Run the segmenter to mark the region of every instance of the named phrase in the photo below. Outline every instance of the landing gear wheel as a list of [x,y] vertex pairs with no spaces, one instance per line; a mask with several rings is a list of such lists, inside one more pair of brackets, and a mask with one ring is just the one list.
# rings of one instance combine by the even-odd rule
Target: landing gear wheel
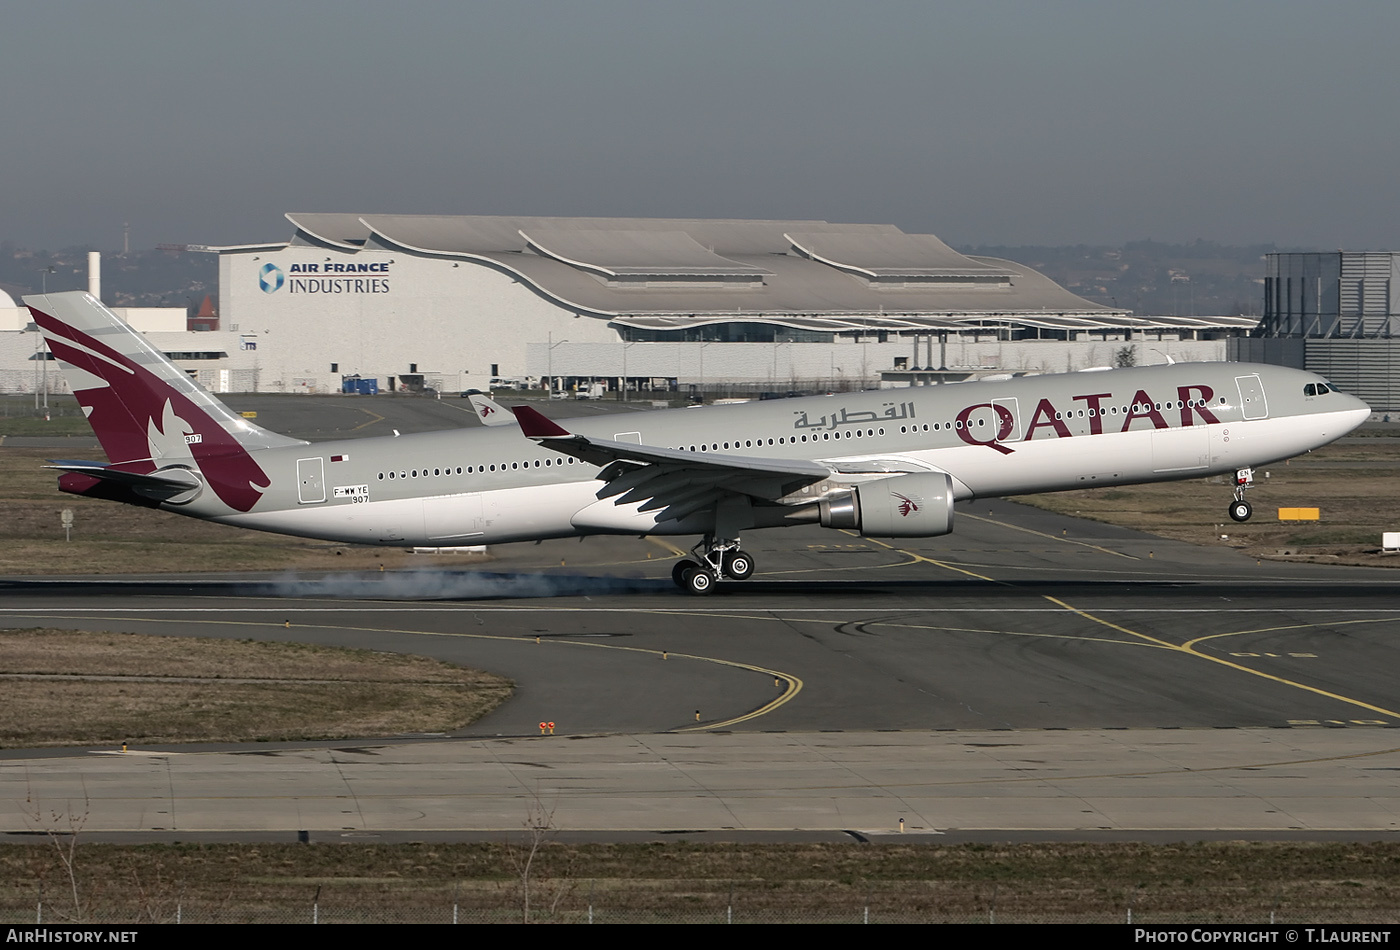
[[716,580],[715,575],[707,568],[696,565],[684,571],[682,578],[682,589],[690,594],[698,596],[707,595],[713,591]]
[[1247,501],[1241,499],[1232,503],[1229,510],[1229,514],[1232,520],[1241,523],[1248,521],[1252,514],[1252,505]]
[[681,559],[673,566],[672,575],[673,582],[681,589],[686,589],[687,587],[684,577],[686,571],[698,568],[699,564],[693,560],[687,559]]
[[752,557],[743,551],[733,551],[726,555],[723,562],[724,572],[727,576],[735,580],[746,580],[753,574],[755,567]]

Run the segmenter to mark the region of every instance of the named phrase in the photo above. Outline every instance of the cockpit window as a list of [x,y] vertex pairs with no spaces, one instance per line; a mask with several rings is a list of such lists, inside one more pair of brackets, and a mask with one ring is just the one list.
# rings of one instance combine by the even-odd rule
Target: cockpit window
[[1316,396],[1338,391],[1326,383],[1319,383],[1309,383],[1304,386],[1304,392],[1305,396]]

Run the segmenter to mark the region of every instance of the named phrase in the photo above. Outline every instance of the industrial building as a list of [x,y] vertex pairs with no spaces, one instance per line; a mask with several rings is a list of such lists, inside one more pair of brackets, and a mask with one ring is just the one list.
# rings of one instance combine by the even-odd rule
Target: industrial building
[[1250,337],[1229,340],[1229,359],[1288,365],[1316,372],[1370,404],[1377,412],[1394,413],[1400,409],[1400,252],[1361,252],[1341,251],[1320,253],[1278,253],[1266,255],[1265,314]]
[[[290,239],[254,245],[189,248],[219,254],[218,331],[185,330],[183,311],[131,313],[134,325],[211,391],[329,392],[401,389],[449,392],[552,380],[561,389],[752,393],[920,384],[995,372],[1056,372],[1115,364],[1129,347],[1136,362],[1223,359],[1227,337],[1250,330],[1250,317],[1140,317],[1078,297],[1025,264],[958,253],[933,235],[906,233],[893,225],[790,221],[292,213]],[[0,389],[26,391],[41,375],[32,371],[41,346],[23,311],[0,305]]]
[[340,389],[344,377],[378,377],[384,384],[454,391],[507,379],[605,380],[611,388],[702,390],[740,385],[760,389],[877,386],[885,373],[912,381],[931,371],[1056,371],[1112,363],[1114,351],[1129,340],[1178,359],[1220,359],[1224,337],[1254,323],[1246,318],[1142,318],[1077,297],[1023,264],[959,254],[932,235],[908,234],[891,225],[799,221],[326,214],[290,214],[292,238],[273,244],[208,248],[220,254],[220,313],[225,327],[254,349],[258,388],[285,392]]
[[[256,388],[233,374],[231,355],[236,354],[240,342],[236,336],[219,332],[191,333],[185,308],[117,307],[113,311],[208,388],[225,392]],[[38,406],[40,394],[69,392],[66,381],[56,367],[27,309],[0,290],[0,393],[34,393]],[[102,300],[100,256],[97,252],[89,252],[87,291]]]

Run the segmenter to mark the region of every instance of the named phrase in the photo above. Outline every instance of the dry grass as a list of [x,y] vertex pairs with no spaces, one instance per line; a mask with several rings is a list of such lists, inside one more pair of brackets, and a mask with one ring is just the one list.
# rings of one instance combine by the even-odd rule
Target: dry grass
[[[1379,554],[1382,531],[1400,530],[1400,507],[1396,500],[1396,479],[1400,472],[1400,439],[1375,439],[1329,446],[1297,459],[1257,469],[1255,487],[1247,494],[1256,514],[1250,522],[1236,525],[1225,515],[1233,487],[1225,477],[1134,486],[1110,487],[1019,497],[1014,500],[1056,512],[1141,530],[1152,534],[1203,545],[1226,545],[1244,550],[1255,557],[1400,567],[1400,558]],[[1320,507],[1320,522],[1278,522],[1277,509],[1287,507]]]
[[47,630],[0,631],[0,676],[5,698],[0,710],[0,746],[17,747],[100,744],[314,739],[449,731],[461,728],[502,703],[513,686],[504,678],[419,657],[306,645]]
[[[737,921],[781,913],[780,919],[849,917],[854,923],[868,905],[873,919],[987,920],[993,910],[998,920],[1121,919],[1131,907],[1136,921],[1201,920],[1266,922],[1272,911],[1283,921],[1396,921],[1400,904],[1400,847],[1388,844],[1297,844],[1231,843],[1154,846],[1135,844],[875,845],[694,844],[675,842],[663,845],[547,844],[537,857],[532,906],[555,907],[554,919],[579,919],[591,902],[599,916],[649,910],[659,919],[722,919],[731,904]],[[325,920],[351,911],[424,921],[447,921],[453,901],[467,911],[519,908],[520,888],[507,843],[483,844],[350,845],[84,846],[78,851],[81,875],[93,903],[127,907],[125,920],[137,918],[137,898],[172,914],[176,895],[189,920],[199,907],[227,919],[278,909],[295,919],[308,918],[314,897]],[[57,877],[48,848],[0,847],[0,907],[32,911],[38,876]],[[59,889],[49,886],[50,900],[61,901]]]
[[[0,575],[51,574],[118,574],[292,570],[372,570],[407,566],[413,557],[402,549],[338,544],[267,534],[202,521],[170,513],[59,493],[55,487],[56,473],[43,468],[44,460],[61,454],[55,450],[0,447]],[[482,562],[482,555],[434,557],[434,567]],[[73,540],[65,542],[61,514],[64,509],[74,510]],[[100,451],[85,453],[101,460]]]

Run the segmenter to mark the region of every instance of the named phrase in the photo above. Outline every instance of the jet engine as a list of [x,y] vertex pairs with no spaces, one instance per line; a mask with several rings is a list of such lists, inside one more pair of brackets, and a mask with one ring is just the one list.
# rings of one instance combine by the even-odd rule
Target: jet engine
[[868,537],[933,537],[951,533],[953,525],[953,491],[950,477],[943,473],[914,473],[883,479],[859,485],[851,491],[835,493],[819,501],[820,522],[823,527],[853,529]]

